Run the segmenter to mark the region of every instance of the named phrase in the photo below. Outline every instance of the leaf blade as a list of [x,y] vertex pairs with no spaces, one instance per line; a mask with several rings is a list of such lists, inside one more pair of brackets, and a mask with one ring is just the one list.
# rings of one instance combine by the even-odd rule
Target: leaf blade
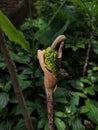
[[29,52],[30,52],[29,42],[25,40],[25,38],[22,32],[16,29],[14,26],[7,17],[8,16],[5,16],[2,12],[1,10],[0,13],[0,26],[6,35],[9,39],[11,41],[15,42],[20,45],[23,49]]

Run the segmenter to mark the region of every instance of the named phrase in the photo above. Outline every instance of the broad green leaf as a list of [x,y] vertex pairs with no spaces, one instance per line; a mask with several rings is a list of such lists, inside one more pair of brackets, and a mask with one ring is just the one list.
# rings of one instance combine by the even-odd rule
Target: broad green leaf
[[59,118],[55,118],[55,124],[57,128],[57,130],[65,130],[66,126],[64,122]]
[[49,130],[49,126],[47,121],[45,124],[44,130]]
[[98,130],[98,125],[97,125],[95,130]]
[[21,109],[19,105],[16,105],[12,110],[12,112],[10,112],[16,116],[22,113]]
[[4,109],[2,108],[6,107],[7,103],[8,105],[9,99],[9,95],[7,93],[1,92],[0,95],[0,109]]
[[75,109],[75,107],[79,105],[79,100],[80,98],[78,94],[76,93],[75,92],[71,98],[70,104],[73,110]]
[[55,116],[59,117],[64,118],[67,116],[65,113],[61,112],[55,112]]
[[77,95],[83,98],[86,98],[86,95],[84,93],[78,92],[72,92],[70,93],[74,96],[75,95]]
[[97,55],[98,53],[98,48],[96,47],[97,48],[93,48],[93,50]]
[[[27,130],[26,125],[24,119],[21,118],[20,117],[16,125],[15,122],[13,128],[13,129],[10,130]],[[35,128],[37,123],[35,118],[33,117],[31,117],[31,120],[33,123],[34,130],[35,130]]]
[[23,49],[29,52],[30,52],[30,49],[29,42],[25,40],[25,38],[22,32],[16,29],[14,26],[7,17],[8,16],[5,16],[2,12],[1,10],[0,12],[0,26],[6,35],[9,39],[11,41],[15,42],[20,45]]
[[85,128],[82,123],[80,119],[78,118],[74,120],[72,124],[72,130],[85,130]]
[[[30,115],[33,111],[34,111],[35,107],[34,103],[29,101],[26,102],[27,109]],[[21,115],[22,113],[22,111],[19,105],[19,104],[15,106],[12,111],[12,114],[17,115]]]
[[6,68],[6,64],[2,62],[1,64],[0,62],[0,68],[5,69]]
[[0,84],[0,89],[4,90],[3,89],[4,86],[1,82]]
[[27,130],[25,124],[24,120],[20,119],[18,123],[17,122],[16,126],[14,126],[13,130]]
[[38,123],[38,124],[37,128],[40,129],[44,127],[46,122],[46,118],[41,118]]
[[58,97],[60,98],[56,98],[54,99],[56,103],[60,103],[64,104],[68,103],[67,99],[64,97]]
[[19,102],[16,96],[14,95],[12,96],[10,96],[10,102],[14,104],[20,103]]
[[84,85],[81,81],[77,80],[70,80],[70,85],[71,83],[72,87],[76,88],[78,90],[82,90],[84,86]]
[[66,89],[64,88],[59,88],[58,86],[58,90],[57,88],[54,94],[55,99],[56,98],[60,98],[60,97],[65,95]]
[[3,89],[6,93],[7,92],[11,89],[11,81],[9,81],[4,85]]
[[12,121],[6,120],[2,122],[0,122],[0,130],[12,130],[12,125],[13,125]]
[[89,110],[87,106],[82,106],[80,109],[80,113],[85,113],[89,112]]
[[5,64],[4,59],[1,53],[0,54],[0,69],[4,70],[5,69],[7,65]]
[[86,106],[89,110],[89,112],[87,114],[88,118],[93,122],[96,124],[98,124],[98,107],[96,105],[95,107],[94,101],[90,100],[86,100],[85,102]]
[[10,54],[13,60],[19,63],[26,64],[25,60],[24,59],[20,57],[16,54],[11,51],[10,50]]
[[80,77],[80,81],[84,83],[86,83],[90,85],[92,84],[91,80],[86,77],[82,77],[81,79]]
[[94,87],[88,87],[84,89],[84,93],[90,94],[91,95],[95,95]]
[[98,41],[94,40],[92,40],[92,48],[95,53],[98,54]]
[[19,75],[18,76],[18,77],[20,84],[21,89],[24,90],[29,87],[31,87],[32,83],[32,81],[27,79],[28,77],[25,75],[21,75],[23,74]]
[[94,72],[95,71],[98,71],[98,67],[96,66],[92,68]]
[[67,29],[70,22],[68,20],[63,26],[55,35],[55,37],[56,37],[64,33]]

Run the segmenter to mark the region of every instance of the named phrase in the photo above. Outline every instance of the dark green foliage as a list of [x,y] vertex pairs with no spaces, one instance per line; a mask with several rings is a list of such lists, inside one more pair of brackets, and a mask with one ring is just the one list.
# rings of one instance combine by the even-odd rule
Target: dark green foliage
[[[58,87],[54,94],[54,100],[55,122],[55,126],[57,130],[98,130],[98,95],[97,97],[98,91],[98,21],[98,7],[97,0],[66,0],[68,1],[60,0],[50,0],[52,1],[46,0],[38,0],[35,4],[37,11],[37,17],[34,19],[28,18],[20,28],[24,35],[21,40],[24,41],[24,36],[29,42],[29,44],[26,41],[26,44],[17,43],[13,43],[6,38],[8,47],[10,51],[10,54],[16,65],[17,71],[18,76],[21,88],[25,98],[27,106],[29,112],[36,130],[48,130],[47,108],[46,103],[46,97],[44,87],[43,75],[38,63],[37,56],[37,49],[44,49],[51,45],[56,36],[62,34],[66,35],[67,39],[63,51],[62,66],[70,75],[66,78],[60,78],[58,83]],[[4,60],[0,52],[0,130],[26,130],[20,107],[17,99],[14,93],[12,84],[10,80]],[[86,75],[84,77],[82,76],[83,70],[83,66],[85,62],[86,55],[87,49],[89,43],[91,43],[91,47]],[[10,36],[14,34],[6,32],[8,27],[3,29],[7,34],[10,40],[11,40]],[[18,42],[15,36],[11,41]],[[13,32],[17,32],[10,23]],[[26,48],[27,45],[31,45],[30,46]],[[8,23],[5,23],[7,27]],[[29,52],[29,47],[31,51]],[[21,49],[24,48],[25,50]]]

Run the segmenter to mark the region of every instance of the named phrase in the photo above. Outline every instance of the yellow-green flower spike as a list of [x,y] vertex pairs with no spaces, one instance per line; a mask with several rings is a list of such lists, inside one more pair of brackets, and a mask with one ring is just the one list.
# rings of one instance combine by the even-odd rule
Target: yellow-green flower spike
[[54,51],[54,53],[51,49],[51,47],[48,47],[45,51],[45,63],[50,71],[56,76],[58,75],[58,55],[57,51]]

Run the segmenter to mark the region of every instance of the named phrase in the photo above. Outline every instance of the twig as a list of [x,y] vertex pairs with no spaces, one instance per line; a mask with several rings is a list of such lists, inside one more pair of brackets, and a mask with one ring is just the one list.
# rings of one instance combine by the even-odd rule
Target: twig
[[[38,57],[40,65],[44,73],[44,83],[46,92],[47,100],[48,117],[49,126],[49,130],[54,130],[54,109],[53,100],[53,96],[54,90],[57,85],[57,77],[55,77],[55,75],[48,70],[44,61],[45,50],[38,50]],[[61,59],[62,57],[62,51],[64,44],[65,39],[66,41],[66,37],[63,35],[60,36],[56,38],[56,39],[51,46],[52,51],[55,51],[58,45],[59,44],[60,44],[59,51],[58,50],[58,55],[59,59]],[[59,67],[61,67],[61,60],[60,60],[59,60],[60,64]]]
[[83,67],[83,76],[85,76],[88,64],[90,52],[91,47],[91,43],[89,43],[88,46],[87,53],[86,54],[85,63]]
[[83,68],[83,74],[81,75],[85,76],[86,73],[89,60],[91,47],[93,37],[95,29],[92,23],[91,24],[91,31],[89,40],[88,47],[86,55],[85,62]]
[[19,103],[21,107],[25,122],[27,129],[28,130],[34,130],[34,128],[33,128],[31,120],[29,115],[27,109],[23,95],[21,90],[19,84],[16,71],[16,67],[10,56],[9,52],[6,46],[5,41],[4,35],[1,29],[0,32],[0,48],[3,55],[8,68],[9,73],[11,78],[15,93],[18,99]]

